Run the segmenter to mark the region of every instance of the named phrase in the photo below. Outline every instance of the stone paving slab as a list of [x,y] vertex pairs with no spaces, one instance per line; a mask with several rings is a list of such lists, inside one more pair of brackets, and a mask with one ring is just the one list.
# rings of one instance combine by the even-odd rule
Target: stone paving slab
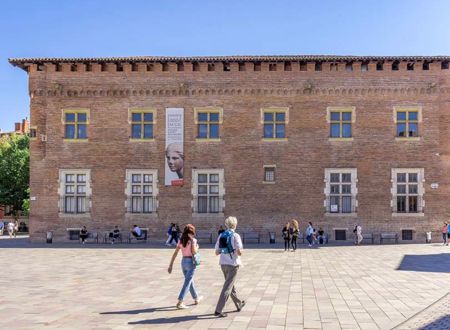
[[[178,259],[170,276],[166,270],[173,250],[169,248],[109,246],[53,246],[25,244],[15,247],[8,240],[8,248],[2,248],[2,240],[0,247],[3,259],[0,283],[4,289],[0,292],[0,329],[307,329],[390,329],[413,317],[440,298],[450,286],[450,248],[435,244],[427,245],[411,245],[331,246],[310,249],[303,247],[295,252],[285,252],[281,249],[247,248],[243,258],[245,265],[240,271],[237,286],[238,293],[248,302],[245,309],[239,313],[233,310],[233,304],[227,304],[228,317],[223,319],[214,318],[213,312],[224,280],[212,248],[202,249],[203,264],[197,269],[196,280],[198,289],[205,299],[196,307],[189,296],[185,302],[191,306],[188,310],[176,310],[175,303],[183,280]],[[429,326],[443,317],[429,309],[421,318]]]
[[450,329],[450,292],[430,306],[415,315],[395,328],[397,330],[415,329],[428,330],[443,330]]

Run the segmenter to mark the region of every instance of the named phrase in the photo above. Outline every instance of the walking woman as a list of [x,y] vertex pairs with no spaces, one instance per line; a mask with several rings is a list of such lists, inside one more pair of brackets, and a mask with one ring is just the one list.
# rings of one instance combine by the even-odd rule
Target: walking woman
[[291,244],[293,251],[295,251],[297,247],[297,240],[299,232],[299,225],[297,220],[296,219],[292,219],[291,221],[291,225],[289,229],[289,231],[291,238]]
[[199,248],[197,241],[195,238],[195,227],[189,223],[184,229],[180,240],[177,245],[170,262],[168,270],[169,275],[172,272],[173,264],[180,249],[182,253],[181,267],[185,278],[182,288],[178,297],[178,302],[176,306],[179,309],[184,309],[188,308],[183,302],[188,290],[191,294],[195,304],[198,304],[202,298],[197,295],[193,279],[196,266],[193,261],[193,256],[198,252]]
[[442,235],[443,241],[443,245],[448,245],[448,225],[445,221],[442,228]]
[[290,237],[289,226],[289,222],[283,227],[282,232],[282,236],[284,240],[285,251],[289,251],[290,247]]

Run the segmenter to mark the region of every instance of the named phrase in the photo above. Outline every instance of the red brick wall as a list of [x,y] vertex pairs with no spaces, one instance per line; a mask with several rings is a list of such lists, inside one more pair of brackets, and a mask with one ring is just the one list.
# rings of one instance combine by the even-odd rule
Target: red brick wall
[[[55,71],[55,65],[47,65],[39,72],[34,64],[30,69],[31,125],[37,127],[38,139],[31,142],[31,195],[38,199],[31,202],[30,228],[32,239],[43,239],[45,230],[54,230],[57,237],[65,237],[65,228],[86,225],[90,229],[109,229],[116,224],[126,229],[135,223],[152,228],[153,236],[164,237],[169,222],[193,223],[201,229],[216,229],[223,221],[223,216],[192,217],[191,208],[191,174],[193,168],[223,168],[225,172],[225,216],[237,215],[241,231],[252,228],[264,234],[264,240],[268,240],[267,230],[281,231],[282,224],[293,217],[300,218],[302,230],[310,220],[330,233],[334,228],[348,228],[350,233],[355,221],[361,223],[365,232],[399,231],[403,228],[414,229],[418,240],[424,240],[424,231],[439,229],[441,223],[450,213],[450,147],[450,98],[449,71],[440,69],[440,63],[432,63],[429,71],[408,71],[401,65],[399,71],[391,71],[387,65],[384,71],[375,71],[375,63],[369,63],[369,72],[361,72],[356,62],[353,72],[347,72],[342,64],[337,72],[330,72],[328,63],[324,63],[320,72],[314,71],[314,63],[308,66],[308,71],[300,71],[298,63],[292,63],[292,71],[269,71],[268,63],[263,63],[259,72],[253,72],[253,63],[246,63],[246,71],[238,71],[237,63],[231,63],[231,71],[223,72],[222,63],[215,63],[216,71],[208,73],[206,63],[200,63],[200,71],[193,73],[191,63],[185,63],[183,72],[176,72],[176,64],[169,65],[169,71],[162,71],[162,65],[154,62],[153,71],[146,71],[146,65],[139,65],[139,71],[131,73],[131,64],[126,64],[122,72],[117,72],[113,64],[109,65],[106,72],[100,72],[100,64],[92,64],[92,72],[85,72],[85,65],[78,65],[78,72],[70,72],[70,64],[62,64],[62,72]],[[58,217],[58,170],[66,168],[92,169],[93,208],[90,219]],[[419,167],[425,169],[425,216],[393,217],[390,205],[391,167]],[[331,167],[355,167],[358,172],[358,218],[324,216],[324,169]],[[165,107],[183,107],[185,111],[185,185],[181,187],[164,187]],[[159,207],[157,216],[130,217],[125,215],[125,170],[133,168],[159,169]],[[194,107],[217,106],[223,108],[224,120],[221,129],[221,142],[200,143],[195,141]],[[420,105],[423,109],[423,121],[420,127],[421,140],[412,142],[396,141],[393,106]],[[148,143],[129,143],[128,109],[132,107],[151,107],[157,110],[155,141]],[[89,143],[63,143],[63,126],[61,122],[61,109],[71,107],[90,108]],[[356,112],[352,142],[330,142],[326,111],[327,106],[355,106]],[[261,108],[271,106],[289,107],[288,141],[272,142],[262,141]],[[262,185],[263,165],[276,164],[276,185]],[[438,189],[429,189],[432,182],[440,183]],[[40,135],[46,135],[48,142],[42,142]]]

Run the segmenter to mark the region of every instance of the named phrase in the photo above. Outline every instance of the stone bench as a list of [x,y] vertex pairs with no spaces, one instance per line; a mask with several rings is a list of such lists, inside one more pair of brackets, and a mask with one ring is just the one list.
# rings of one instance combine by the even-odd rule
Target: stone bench
[[141,235],[137,237],[135,236],[130,232],[129,231],[128,242],[130,244],[135,241],[136,242],[140,242],[147,243],[149,234],[148,235],[149,229],[150,228],[141,228]]
[[245,243],[249,241],[249,240],[257,242],[259,245],[260,241],[260,235],[259,233],[249,232],[244,232],[243,235],[243,243]]
[[[81,228],[66,228],[66,232],[67,230],[69,240],[76,240],[80,241],[80,232]],[[87,243],[91,241],[92,242],[99,243],[99,237],[97,232],[95,231],[88,231],[88,235],[85,241]]]
[[213,243],[213,234],[212,232],[204,231],[197,231],[196,234],[196,238],[199,242],[203,242],[211,244]]
[[398,239],[399,235],[396,233],[381,233],[380,236],[380,244],[381,244],[386,240],[394,240],[397,245],[398,243]]
[[374,238],[375,238],[373,233],[364,233],[362,234],[363,238],[363,242],[364,240],[368,240],[371,241],[372,244],[374,244]]

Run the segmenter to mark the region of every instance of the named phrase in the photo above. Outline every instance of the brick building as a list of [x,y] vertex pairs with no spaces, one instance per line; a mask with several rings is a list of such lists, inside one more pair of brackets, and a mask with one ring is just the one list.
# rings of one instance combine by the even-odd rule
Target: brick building
[[16,122],[14,131],[7,132],[3,132],[0,128],[0,137],[14,134],[21,135],[29,134],[30,131],[29,122],[28,118],[26,118],[21,121],[23,122]]
[[40,58],[9,60],[12,64],[28,71],[31,102],[31,126],[35,133],[31,143],[31,203],[30,230],[32,239],[41,240],[47,230],[54,230],[56,238],[66,238],[66,228],[87,225],[88,229],[105,230],[116,224],[125,229],[135,223],[150,228],[154,236],[164,237],[168,222],[193,223],[200,229],[215,231],[226,215],[236,215],[240,222],[240,231],[256,230],[266,242],[268,230],[279,232],[286,220],[299,217],[303,231],[307,220],[329,233],[331,239],[350,239],[354,223],[359,222],[366,233],[397,232],[402,240],[424,240],[426,231],[437,231],[450,214],[450,86],[449,57],[299,56],[237,56],[219,57]]

